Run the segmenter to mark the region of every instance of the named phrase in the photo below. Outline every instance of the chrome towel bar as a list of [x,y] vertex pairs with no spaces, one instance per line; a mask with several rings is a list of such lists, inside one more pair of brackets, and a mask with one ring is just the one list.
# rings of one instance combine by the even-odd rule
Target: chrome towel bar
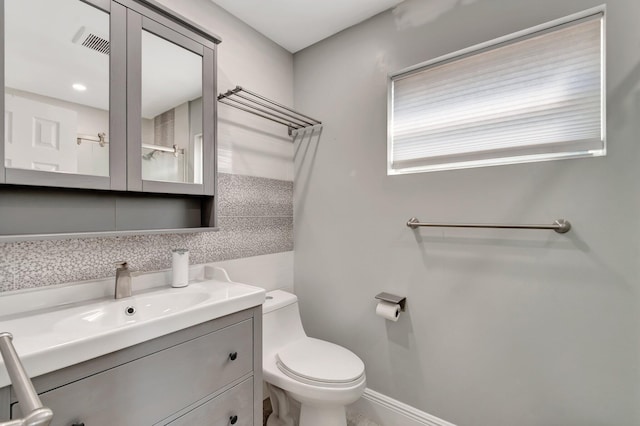
[[553,224],[548,225],[540,224],[517,225],[515,224],[464,224],[460,223],[456,224],[446,223],[426,223],[420,222],[418,218],[413,217],[407,221],[406,225],[413,229],[420,227],[444,227],[467,228],[487,228],[510,229],[528,229],[549,230],[553,230],[558,233],[567,233],[571,228],[570,222],[564,219],[556,219]]
[[15,419],[4,422],[0,422],[0,426],[48,426],[53,416],[53,412],[49,408],[43,407],[30,379],[25,370],[12,343],[12,335],[7,332],[0,332],[0,350],[4,363],[23,413],[26,413],[22,419]]

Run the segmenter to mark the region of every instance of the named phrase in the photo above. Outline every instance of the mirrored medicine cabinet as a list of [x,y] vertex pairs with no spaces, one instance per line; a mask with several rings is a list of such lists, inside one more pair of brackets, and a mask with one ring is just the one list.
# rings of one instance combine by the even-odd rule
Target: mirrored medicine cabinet
[[[215,169],[215,57],[218,38],[199,26],[174,14],[153,0],[0,0],[3,38],[0,73],[4,89],[4,100],[0,122],[4,137],[0,147],[0,237],[15,233],[40,234],[123,231],[143,229],[215,227],[214,209]],[[45,211],[54,198],[71,207],[61,215],[79,216],[78,207],[106,211],[111,220],[77,226],[34,226],[7,219],[6,212],[31,214],[30,219],[52,221]],[[150,209],[161,207],[166,199],[166,211],[176,217],[150,221]],[[32,210],[44,210],[40,219]],[[60,202],[51,208],[62,208]],[[186,206],[181,214],[179,205]]]

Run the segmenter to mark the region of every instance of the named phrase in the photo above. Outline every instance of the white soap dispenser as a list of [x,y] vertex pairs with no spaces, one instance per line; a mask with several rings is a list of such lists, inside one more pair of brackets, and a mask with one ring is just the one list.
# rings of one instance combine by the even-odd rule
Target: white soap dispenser
[[180,249],[172,249],[172,287],[186,287],[189,282],[189,253],[188,249],[178,248]]

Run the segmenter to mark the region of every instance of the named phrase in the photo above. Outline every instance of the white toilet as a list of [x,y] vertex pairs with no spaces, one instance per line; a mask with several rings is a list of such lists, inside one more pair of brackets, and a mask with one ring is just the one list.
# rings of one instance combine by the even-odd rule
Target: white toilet
[[354,402],[360,398],[366,386],[364,363],[352,352],[336,344],[308,337],[303,330],[296,295],[277,290],[267,293],[263,309],[263,364],[264,380],[271,385],[284,391],[286,395],[300,403],[300,426],[346,426],[345,406]]

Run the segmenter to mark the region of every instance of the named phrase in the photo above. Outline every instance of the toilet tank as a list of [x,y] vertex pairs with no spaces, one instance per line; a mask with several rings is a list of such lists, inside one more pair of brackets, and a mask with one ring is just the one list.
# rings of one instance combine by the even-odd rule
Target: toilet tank
[[281,290],[276,290],[267,293],[265,302],[263,305],[263,352],[264,356],[274,355],[282,347],[290,343],[306,336],[301,322],[297,298],[295,295]]

